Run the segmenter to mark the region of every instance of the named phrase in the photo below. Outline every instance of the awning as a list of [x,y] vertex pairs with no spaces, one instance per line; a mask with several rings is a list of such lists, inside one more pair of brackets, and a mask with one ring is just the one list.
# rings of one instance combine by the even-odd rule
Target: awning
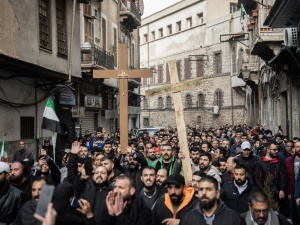
[[286,46],[282,48],[279,54],[278,54],[274,57],[268,62],[269,64],[276,63],[283,63],[288,64],[293,61],[294,61],[294,57],[292,55],[293,53],[296,58],[298,56],[295,54],[297,49],[296,47],[288,47]]

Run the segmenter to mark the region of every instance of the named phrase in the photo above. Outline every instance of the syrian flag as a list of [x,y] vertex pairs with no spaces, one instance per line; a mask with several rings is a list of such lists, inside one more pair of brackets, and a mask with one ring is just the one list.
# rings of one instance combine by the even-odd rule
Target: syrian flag
[[56,133],[62,134],[64,133],[59,120],[55,112],[54,103],[50,98],[49,98],[46,104],[45,110],[44,111],[43,118],[42,129],[48,130],[52,131]]
[[8,162],[7,150],[6,135],[4,135],[3,141],[2,145],[1,150],[0,160],[4,162]]

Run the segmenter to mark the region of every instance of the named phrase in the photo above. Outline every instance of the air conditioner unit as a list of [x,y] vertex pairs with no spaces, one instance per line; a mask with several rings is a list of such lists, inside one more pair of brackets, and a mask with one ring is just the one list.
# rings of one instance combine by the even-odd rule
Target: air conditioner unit
[[85,117],[85,107],[81,107],[75,106],[76,107],[72,107],[71,111],[72,115],[72,118],[78,118]]
[[284,45],[290,47],[297,47],[297,28],[288,28],[284,29],[283,33],[284,39]]
[[219,113],[219,106],[215,105],[213,106],[212,107],[212,114],[214,115],[218,115]]

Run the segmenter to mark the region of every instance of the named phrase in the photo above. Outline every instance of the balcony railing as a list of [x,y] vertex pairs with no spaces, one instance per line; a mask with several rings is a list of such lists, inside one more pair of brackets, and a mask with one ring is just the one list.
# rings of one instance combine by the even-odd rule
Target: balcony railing
[[135,18],[135,19],[138,24],[138,26],[140,25],[141,21],[141,15],[140,11],[137,7],[132,1],[128,0],[122,0],[122,3],[120,9],[121,13],[131,13]]
[[95,45],[92,45],[92,46],[85,43],[81,47],[81,64],[86,64],[94,66],[98,66],[103,67],[107,69],[113,69],[114,67],[114,56],[108,52],[99,47]]

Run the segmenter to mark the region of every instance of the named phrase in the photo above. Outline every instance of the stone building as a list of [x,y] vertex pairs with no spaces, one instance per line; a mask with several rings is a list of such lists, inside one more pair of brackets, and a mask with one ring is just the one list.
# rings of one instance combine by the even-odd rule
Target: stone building
[[[226,124],[235,124],[247,122],[247,114],[245,106],[246,94],[246,83],[238,77],[244,63],[249,63],[251,57],[245,46],[248,46],[250,40],[246,38],[241,25],[240,11],[238,7],[237,1],[227,1],[211,0],[207,1],[185,0],[173,5],[142,20],[142,25],[139,30],[140,40],[140,52],[141,56],[140,63],[140,68],[154,68],[154,79],[142,79],[141,96],[146,90],[170,83],[170,77],[167,62],[171,60],[176,60],[180,82],[198,77],[202,77],[205,83],[197,88],[182,92],[182,98],[185,109],[185,119],[187,126],[214,127]],[[152,98],[145,97],[142,102],[141,126],[175,126],[174,104],[171,94]],[[244,37],[239,41],[235,41],[236,37]],[[253,65],[248,65],[249,70]]]

